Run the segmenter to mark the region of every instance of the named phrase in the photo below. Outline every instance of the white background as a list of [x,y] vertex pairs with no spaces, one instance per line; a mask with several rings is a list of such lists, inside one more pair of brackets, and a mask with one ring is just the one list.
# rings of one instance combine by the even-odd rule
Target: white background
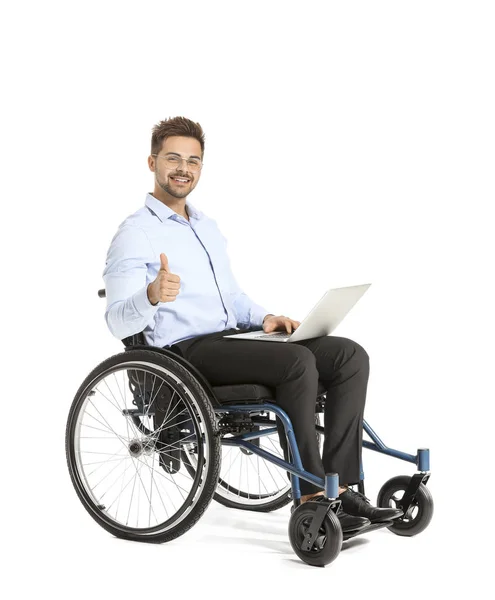
[[[494,67],[494,14],[492,2],[163,2],[23,2],[2,9],[0,44],[3,58],[1,127],[4,372],[3,377],[2,520],[9,560],[2,586],[11,587],[8,597],[137,598],[175,594],[197,596],[209,589],[226,597],[301,597],[357,593],[374,599],[394,594],[406,598],[477,593],[486,582],[485,562],[493,548],[493,481],[490,440],[493,427],[493,339]],[[381,530],[350,546],[326,569],[309,568],[292,553],[287,534],[289,506],[273,514],[252,514],[211,504],[203,518],[184,536],[169,544],[150,546],[117,540],[98,526],[83,509],[71,485],[64,457],[65,422],[73,396],[90,369],[124,347],[108,332],[103,317],[105,301],[98,298],[106,252],[119,223],[140,207],[154,183],[147,166],[152,126],[161,119],[181,115],[200,123],[206,132],[205,169],[190,201],[217,221],[227,239],[234,272],[243,289],[271,312],[302,320],[327,288],[371,282],[372,286],[335,334],[358,340],[372,357],[365,418],[389,446],[414,454],[417,447],[430,446],[435,516],[427,531],[409,540]],[[414,466],[365,451],[366,493],[374,500],[383,481],[397,474],[413,474]]]

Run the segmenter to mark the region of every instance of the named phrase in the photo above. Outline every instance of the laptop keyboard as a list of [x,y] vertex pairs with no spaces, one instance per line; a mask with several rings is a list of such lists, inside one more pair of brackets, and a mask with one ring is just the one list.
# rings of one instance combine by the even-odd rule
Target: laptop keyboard
[[265,334],[254,336],[252,336],[256,338],[273,337],[288,337],[292,334],[288,334],[287,332],[277,332],[275,333],[269,334]]

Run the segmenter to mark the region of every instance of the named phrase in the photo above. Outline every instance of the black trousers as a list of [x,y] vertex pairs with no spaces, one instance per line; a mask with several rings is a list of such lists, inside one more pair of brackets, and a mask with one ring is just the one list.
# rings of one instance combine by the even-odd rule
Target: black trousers
[[[322,478],[329,472],[338,472],[340,484],[354,484],[359,482],[362,446],[363,417],[369,373],[369,357],[365,350],[351,339],[333,336],[324,336],[294,343],[266,342],[247,340],[223,339],[224,335],[256,330],[257,328],[238,330],[232,329],[200,336],[175,344],[187,360],[202,372],[212,386],[255,382],[275,389],[275,403],[286,411],[292,423],[303,466],[308,471]],[[315,407],[319,379],[327,389],[327,399],[325,403],[323,452],[321,457],[315,433]],[[321,490],[312,484],[301,479],[301,494],[305,495]],[[284,431],[279,420],[279,439],[287,460],[287,443]]]

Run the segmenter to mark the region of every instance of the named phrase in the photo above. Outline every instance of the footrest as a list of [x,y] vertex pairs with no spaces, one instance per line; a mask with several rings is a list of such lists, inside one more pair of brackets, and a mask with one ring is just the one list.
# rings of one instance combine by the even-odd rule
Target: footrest
[[343,541],[346,541],[351,538],[355,537],[359,535],[366,534],[372,531],[386,527],[388,527],[393,524],[392,520],[385,521],[376,523],[372,523],[368,526],[362,529],[355,532],[343,532]]

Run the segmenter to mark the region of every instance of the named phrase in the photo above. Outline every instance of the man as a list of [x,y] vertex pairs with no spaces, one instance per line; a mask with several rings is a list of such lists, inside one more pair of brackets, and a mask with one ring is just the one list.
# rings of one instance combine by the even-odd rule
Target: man
[[[231,271],[225,240],[215,221],[194,207],[187,198],[198,184],[202,170],[205,142],[201,126],[182,116],[162,121],[154,127],[148,164],[155,177],[154,192],[147,194],[144,206],[122,222],[111,243],[103,275],[107,294],[106,320],[111,333],[120,340],[142,331],[148,344],[161,347],[176,345],[186,359],[201,371],[213,386],[251,381],[276,389],[276,402],[288,413],[293,425],[304,468],[323,479],[325,472],[337,472],[342,483],[338,491],[343,506],[337,513],[344,531],[354,531],[375,523],[402,516],[401,510],[374,508],[365,497],[349,488],[360,480],[363,416],[369,372],[369,359],[365,349],[348,338],[325,336],[293,343],[280,344],[222,339],[225,335],[238,332],[237,326],[246,331],[262,328],[266,332],[296,329],[300,323],[288,317],[271,314],[248,297],[239,287]],[[318,380],[322,381],[327,389],[325,408],[325,439],[321,458],[314,428],[314,419]],[[301,501],[322,499],[323,491],[301,479]],[[281,434],[280,442],[287,453],[285,436]]]

